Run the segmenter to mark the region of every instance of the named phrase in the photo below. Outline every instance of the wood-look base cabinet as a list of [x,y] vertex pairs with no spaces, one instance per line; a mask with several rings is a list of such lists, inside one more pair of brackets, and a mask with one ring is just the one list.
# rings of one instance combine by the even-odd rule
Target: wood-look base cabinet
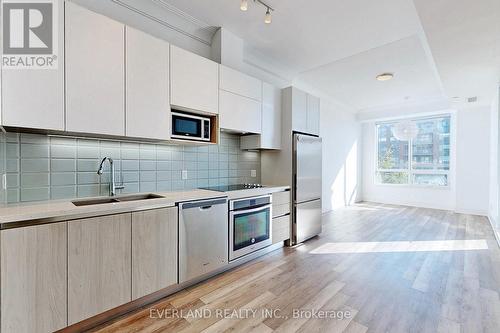
[[67,222],[5,230],[1,230],[1,333],[14,333],[51,332],[67,327]]
[[272,223],[272,243],[275,244],[290,239],[290,215],[286,215],[277,218],[273,218]]
[[68,223],[68,324],[70,325],[131,301],[131,213],[78,220]]
[[136,299],[175,284],[178,282],[178,251],[177,240],[178,236],[177,207],[168,208],[132,213],[132,300]]
[[291,200],[290,196],[291,192],[289,191],[284,191],[280,192],[272,193],[272,243],[275,244],[290,239],[291,235],[290,214]]

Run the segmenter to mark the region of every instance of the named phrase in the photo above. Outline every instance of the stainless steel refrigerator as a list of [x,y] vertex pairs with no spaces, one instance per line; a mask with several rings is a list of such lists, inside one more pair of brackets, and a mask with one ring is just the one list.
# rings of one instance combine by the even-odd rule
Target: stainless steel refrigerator
[[316,136],[294,133],[293,136],[293,184],[292,189],[293,211],[292,236],[292,244],[298,244],[322,232],[321,214],[322,206],[321,202],[322,186],[322,139]]

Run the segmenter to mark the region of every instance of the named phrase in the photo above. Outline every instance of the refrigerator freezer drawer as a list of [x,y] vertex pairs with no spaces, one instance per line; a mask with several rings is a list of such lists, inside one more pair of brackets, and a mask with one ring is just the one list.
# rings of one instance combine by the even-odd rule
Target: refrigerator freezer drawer
[[312,237],[321,233],[322,229],[322,210],[321,199],[311,201],[307,202],[298,204],[295,205],[295,223],[293,223],[295,244],[300,243]]

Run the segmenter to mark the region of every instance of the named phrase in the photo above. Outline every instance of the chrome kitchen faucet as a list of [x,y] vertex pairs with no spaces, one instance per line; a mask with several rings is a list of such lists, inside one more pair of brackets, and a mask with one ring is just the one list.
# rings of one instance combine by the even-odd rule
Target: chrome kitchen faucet
[[99,168],[97,172],[97,174],[101,176],[104,172],[103,167],[106,160],[108,160],[110,164],[110,168],[111,172],[109,186],[110,196],[115,196],[116,194],[116,190],[119,189],[123,189],[124,187],[123,185],[117,186],[115,182],[115,171],[114,162],[112,158],[108,157],[104,157],[101,162]]

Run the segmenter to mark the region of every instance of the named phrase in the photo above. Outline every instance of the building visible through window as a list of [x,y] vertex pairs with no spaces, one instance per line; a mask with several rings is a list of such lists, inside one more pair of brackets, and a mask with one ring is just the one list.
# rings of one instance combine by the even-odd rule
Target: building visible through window
[[397,121],[377,124],[377,159],[376,182],[383,184],[409,184],[422,185],[445,186],[449,185],[450,155],[450,116],[437,117],[411,120],[418,128],[416,135],[405,140],[396,139],[395,128]]

